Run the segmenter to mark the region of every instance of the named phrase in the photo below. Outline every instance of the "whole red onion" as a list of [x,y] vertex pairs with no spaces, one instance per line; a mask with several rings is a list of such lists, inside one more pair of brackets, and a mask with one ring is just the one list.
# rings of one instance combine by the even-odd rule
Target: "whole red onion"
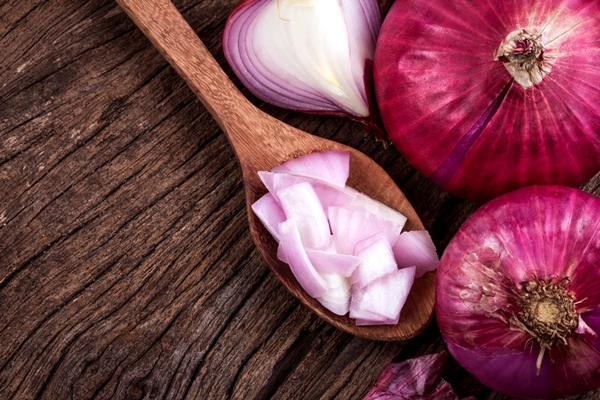
[[600,387],[600,238],[600,199],[579,190],[559,186],[542,185],[523,188],[501,196],[482,206],[464,223],[447,247],[441,259],[436,282],[436,303],[438,324],[448,348],[455,359],[483,383],[495,390],[512,396],[531,398],[556,398],[578,394]]
[[467,199],[483,202],[514,189],[533,184],[556,184],[578,187],[600,169],[600,0],[582,0],[473,1],[469,0],[408,0],[395,2],[384,20],[377,43],[374,65],[376,95],[384,125],[395,146],[418,170],[447,191]]

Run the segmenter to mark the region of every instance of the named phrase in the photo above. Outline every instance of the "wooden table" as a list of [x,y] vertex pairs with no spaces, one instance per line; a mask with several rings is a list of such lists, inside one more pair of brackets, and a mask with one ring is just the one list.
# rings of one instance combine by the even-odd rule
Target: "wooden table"
[[[112,0],[2,0],[0,8],[0,398],[92,398],[121,399],[152,398],[243,399],[275,397],[280,399],[361,398],[388,363],[443,350],[443,344],[434,321],[420,336],[405,342],[373,342],[346,335],[320,320],[286,293],[259,257],[248,232],[241,176],[234,154],[214,121],[179,77],[117,5]],[[244,90],[245,94],[262,109],[293,126],[359,148],[383,166],[404,191],[442,251],[459,226],[478,206],[445,193],[416,172],[395,150],[364,136],[361,125],[341,118],[300,114],[265,105]],[[180,0],[175,3],[229,75],[233,77],[221,50],[221,30],[237,0]],[[444,375],[461,397],[472,395],[480,399],[506,399],[482,386],[450,358]],[[600,196],[599,174],[582,189]],[[596,398],[594,392],[580,398]]]

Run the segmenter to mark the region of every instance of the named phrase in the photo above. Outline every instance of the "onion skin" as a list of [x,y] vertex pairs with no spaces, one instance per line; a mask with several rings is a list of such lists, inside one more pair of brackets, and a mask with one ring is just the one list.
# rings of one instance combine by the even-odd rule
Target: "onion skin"
[[[536,398],[555,398],[580,394],[600,387],[600,307],[600,199],[577,189],[551,185],[538,185],[520,189],[499,197],[482,206],[463,224],[442,255],[436,281],[436,304],[438,325],[450,352],[456,360],[483,383],[495,390],[515,397]],[[538,342],[518,324],[516,316],[520,309],[515,298],[523,283],[533,279],[553,279],[566,281],[566,290],[575,297],[576,312],[591,330],[585,333],[573,332],[566,340],[566,344],[558,343],[545,351],[539,371],[535,370],[540,348]]]
[[[376,96],[384,125],[391,140],[412,165],[443,189],[467,200],[484,202],[514,189],[535,184],[553,184],[578,187],[600,170],[600,2],[593,0],[546,0],[485,2],[433,0],[396,1],[384,20],[377,44],[374,66]],[[493,58],[501,42],[519,27],[541,32],[546,56],[552,63],[551,71],[538,83],[526,89],[514,80],[502,62]]]
[[[431,400],[459,400],[457,395],[448,382],[443,379],[442,375],[445,370],[447,352],[443,352],[423,356],[389,364],[366,395],[362,400],[399,400],[408,399]],[[460,400],[476,400],[471,396]]]

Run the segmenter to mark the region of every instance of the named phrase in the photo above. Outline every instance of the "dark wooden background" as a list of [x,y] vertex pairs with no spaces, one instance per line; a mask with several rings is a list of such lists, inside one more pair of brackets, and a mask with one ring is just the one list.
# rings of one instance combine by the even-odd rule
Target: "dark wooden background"
[[[357,399],[364,395],[387,363],[443,350],[443,344],[434,322],[415,339],[404,342],[373,342],[349,336],[324,323],[285,292],[262,261],[249,236],[239,167],[224,135],[193,94],[113,0],[108,0],[0,0],[0,398],[88,399],[193,398]],[[364,136],[361,125],[342,118],[300,114],[268,106],[244,91],[257,106],[289,124],[360,149],[381,164],[404,191],[442,251],[461,223],[478,207],[441,191],[414,170],[395,150]],[[233,77],[224,59],[220,42],[224,23],[237,0],[180,0],[175,3],[229,75]],[[472,395],[480,399],[506,399],[482,386],[450,358],[444,375],[461,397]],[[582,189],[600,196],[599,174]],[[600,391],[579,398],[595,399]]]

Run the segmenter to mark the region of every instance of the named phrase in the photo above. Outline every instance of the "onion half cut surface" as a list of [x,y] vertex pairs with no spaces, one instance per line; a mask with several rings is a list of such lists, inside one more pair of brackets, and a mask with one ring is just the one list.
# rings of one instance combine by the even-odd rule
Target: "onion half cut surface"
[[378,39],[374,63],[376,95],[384,125],[391,140],[412,165],[443,189],[468,200],[484,202],[512,190],[534,184],[554,184],[578,187],[600,170],[600,17],[600,2],[575,0],[486,1],[407,0],[395,2],[385,19]]
[[381,24],[381,16],[377,0],[328,0],[308,1],[286,0],[241,0],[232,12],[225,26],[223,37],[223,52],[229,64],[244,86],[260,99],[277,106],[302,112],[341,115],[363,123],[367,130],[373,130],[378,136],[382,135],[374,95],[372,73],[373,59],[377,37]]

